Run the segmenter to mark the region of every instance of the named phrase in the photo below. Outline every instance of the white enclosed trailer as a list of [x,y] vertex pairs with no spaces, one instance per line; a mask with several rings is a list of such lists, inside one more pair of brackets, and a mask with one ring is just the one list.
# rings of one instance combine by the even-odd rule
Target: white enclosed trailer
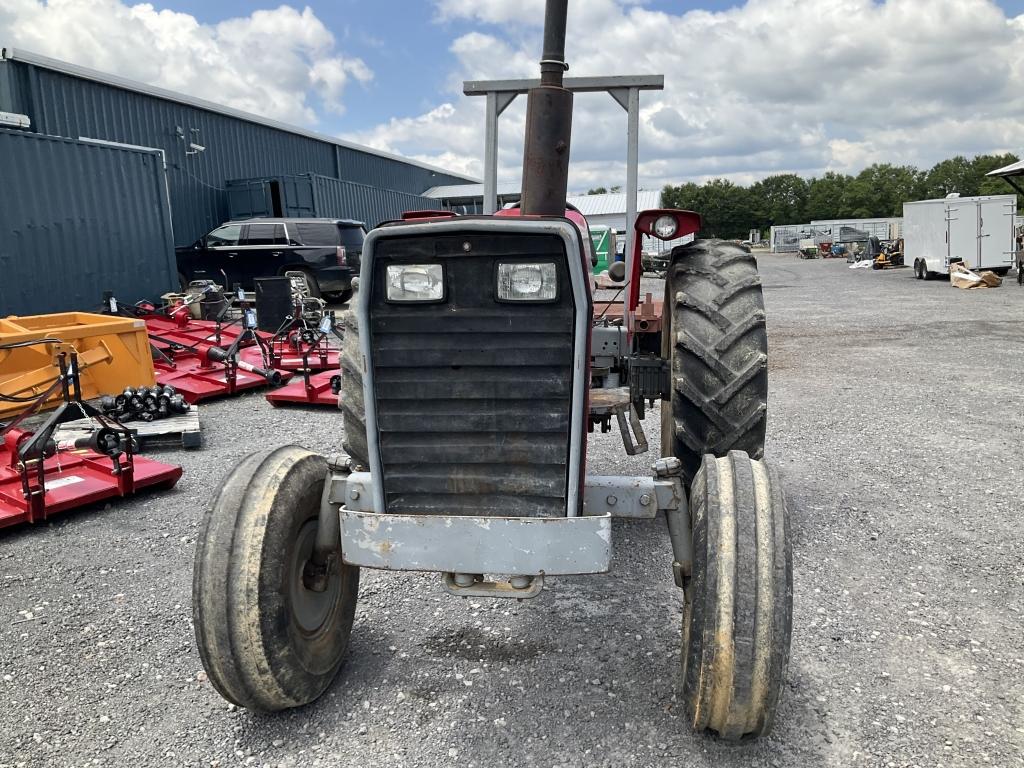
[[905,264],[912,265],[916,276],[925,279],[935,274],[948,275],[950,263],[960,261],[972,269],[987,269],[1004,275],[1012,265],[1014,246],[1014,224],[1016,213],[1016,195],[999,195],[998,196],[954,197],[905,203],[903,224]]

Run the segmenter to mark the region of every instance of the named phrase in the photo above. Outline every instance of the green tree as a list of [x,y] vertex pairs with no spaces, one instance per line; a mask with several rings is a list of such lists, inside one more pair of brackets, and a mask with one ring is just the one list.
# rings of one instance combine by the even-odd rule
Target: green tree
[[847,217],[848,213],[843,208],[844,191],[853,178],[847,175],[829,171],[820,178],[812,178],[808,184],[808,191],[805,208],[805,217],[807,221],[824,220]]
[[588,191],[586,195],[591,195],[606,194],[608,190],[604,187],[596,187],[598,188],[593,188]]
[[662,189],[662,205],[667,208],[672,208],[699,212],[702,200],[701,195],[701,188],[693,182],[688,182],[677,186],[667,185]]
[[750,213],[753,220],[752,225],[759,228],[772,225],[804,220],[808,194],[808,182],[795,174],[781,174],[767,177],[751,186],[749,190],[749,199],[754,206]]
[[752,218],[750,207],[750,190],[725,179],[716,179],[706,182],[701,189],[699,213],[702,217],[701,237],[734,238],[744,239],[748,234]]
[[843,197],[843,208],[851,218],[878,218],[896,216],[902,216],[902,206],[904,202],[921,199],[923,192],[923,184],[924,174],[912,166],[895,166],[888,164],[875,164],[866,168],[846,185]]
[[[1007,153],[1000,155],[979,155],[972,160],[972,165],[978,178],[977,193],[982,195],[1011,194],[1015,191],[1013,187],[1003,179],[986,177],[986,173],[1019,161],[1019,159],[1015,154]],[[1022,205],[1021,197],[1018,193],[1018,210]],[[1016,183],[1020,184],[1019,178]]]
[[924,181],[923,195],[928,198],[941,198],[951,193],[957,192],[965,196],[978,194],[980,180],[973,163],[962,156],[957,156],[938,163],[928,171]]
[[774,224],[802,224],[810,221],[847,218],[883,218],[902,216],[903,203],[957,192],[965,196],[1011,193],[1011,188],[1003,179],[985,177],[989,171],[1017,162],[1015,154],[979,155],[969,160],[960,155],[938,163],[925,173],[909,165],[874,164],[854,176],[829,171],[819,178],[806,180],[794,174],[781,174],[768,177],[746,188],[724,179],[714,179],[701,185],[691,182],[665,186],[661,194],[664,207],[696,211],[702,216],[701,237],[745,238],[751,228],[765,229]]

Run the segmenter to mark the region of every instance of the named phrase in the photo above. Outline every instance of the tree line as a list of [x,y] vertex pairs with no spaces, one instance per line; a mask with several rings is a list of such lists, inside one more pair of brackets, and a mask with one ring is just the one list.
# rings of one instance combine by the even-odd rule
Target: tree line
[[828,172],[820,177],[806,179],[794,174],[773,175],[746,187],[721,178],[699,185],[693,182],[664,186],[661,202],[665,207],[696,211],[702,215],[703,227],[700,236],[744,240],[752,228],[766,233],[772,225],[805,224],[814,220],[902,217],[902,203],[916,200],[940,198],[954,192],[965,196],[1013,193],[1012,188],[1002,179],[985,177],[988,172],[1017,161],[1017,156],[1008,153],[1000,155],[980,155],[970,159],[958,156],[939,162],[926,172],[909,165],[873,164],[856,175]]

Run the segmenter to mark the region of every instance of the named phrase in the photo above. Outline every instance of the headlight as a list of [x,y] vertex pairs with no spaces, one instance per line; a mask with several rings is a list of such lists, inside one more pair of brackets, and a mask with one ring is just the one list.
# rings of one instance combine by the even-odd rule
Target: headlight
[[426,264],[422,265],[387,265],[387,297],[389,301],[410,302],[441,301],[444,297],[443,268],[441,264]]
[[659,237],[666,240],[674,237],[678,229],[678,224],[675,217],[667,215],[663,215],[656,219],[653,226],[653,232]]
[[497,292],[499,301],[551,301],[557,298],[557,271],[554,263],[498,263]]

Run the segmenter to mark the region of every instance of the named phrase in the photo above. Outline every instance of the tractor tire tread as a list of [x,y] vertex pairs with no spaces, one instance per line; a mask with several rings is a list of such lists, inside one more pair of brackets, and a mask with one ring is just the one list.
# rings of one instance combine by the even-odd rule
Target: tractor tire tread
[[234,469],[205,516],[199,538],[193,582],[193,613],[197,644],[209,680],[225,700],[256,711],[276,711],[309,703],[319,697],[336,675],[343,662],[354,617],[360,569],[343,565],[337,595],[328,615],[329,626],[312,638],[297,636],[290,627],[288,590],[284,587],[295,534],[303,524],[317,515],[327,468],[326,459],[295,445],[249,455]]
[[777,476],[762,462],[752,460],[743,452],[733,451],[723,458],[706,455],[692,485],[691,506],[694,560],[683,630],[684,699],[693,729],[714,731],[725,740],[737,741],[762,736],[770,730],[788,666],[792,617],[792,555],[789,541],[788,516]]
[[666,417],[671,419],[672,445],[662,447],[666,454],[677,456],[683,463],[683,477],[688,484],[693,478],[705,452],[721,456],[732,450],[743,450],[756,460],[763,456],[767,409],[767,333],[762,288],[755,257],[741,246],[716,240],[700,240],[674,249],[665,293],[673,299],[665,308],[671,312],[671,360],[673,389]]

